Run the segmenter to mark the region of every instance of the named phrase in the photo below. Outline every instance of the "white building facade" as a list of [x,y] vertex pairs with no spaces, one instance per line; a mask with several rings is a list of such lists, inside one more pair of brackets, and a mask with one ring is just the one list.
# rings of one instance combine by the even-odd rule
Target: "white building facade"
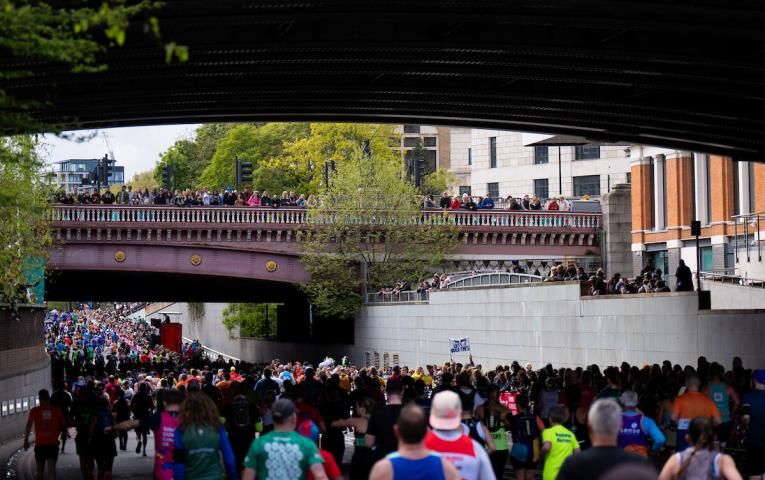
[[459,177],[459,184],[452,194],[463,193],[484,196],[489,193],[494,197],[536,195],[543,199],[562,195],[568,198],[577,198],[587,195],[596,198],[608,192],[613,185],[631,182],[629,147],[624,145],[607,145],[529,146],[529,135],[519,132],[493,130],[453,128],[451,134],[450,169]]

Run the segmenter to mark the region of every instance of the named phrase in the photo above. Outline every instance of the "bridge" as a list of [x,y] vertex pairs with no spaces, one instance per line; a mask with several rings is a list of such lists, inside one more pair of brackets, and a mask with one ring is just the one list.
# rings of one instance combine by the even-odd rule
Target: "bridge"
[[[267,289],[259,287],[247,295],[272,295],[280,293],[268,290],[286,285],[307,283],[309,277],[299,260],[301,235],[312,220],[306,209],[287,208],[207,207],[56,205],[51,208],[51,226],[57,246],[50,250],[49,265],[53,271],[70,275],[68,281],[52,282],[50,294],[57,298],[84,280],[94,288],[109,288],[122,273],[128,280],[119,282],[122,288],[129,288],[134,282],[144,286],[151,298],[150,282],[161,282],[164,296],[173,284],[180,283],[183,290],[205,284],[203,277],[252,282],[268,285]],[[460,244],[452,256],[465,259],[574,258],[600,255],[599,237],[602,225],[601,213],[482,210],[475,211],[424,210],[410,224],[450,224],[458,226]],[[361,228],[393,220],[383,215],[359,219]],[[331,217],[319,220],[331,222]]]
[[765,6],[758,1],[684,0],[673,1],[587,0],[572,2],[564,0],[459,0],[437,3],[426,0],[306,0],[299,2],[256,0],[166,0],[156,13],[164,39],[190,48],[186,63],[166,63],[162,49],[144,33],[144,18],[132,23],[124,48],[111,48],[99,58],[109,69],[95,74],[72,73],[66,65],[0,54],[0,70],[27,70],[33,76],[4,79],[3,88],[17,98],[36,101],[34,117],[66,129],[227,121],[352,121],[454,125],[579,135],[602,141],[620,141],[731,155],[735,160],[765,160],[765,117],[763,50],[765,46]]

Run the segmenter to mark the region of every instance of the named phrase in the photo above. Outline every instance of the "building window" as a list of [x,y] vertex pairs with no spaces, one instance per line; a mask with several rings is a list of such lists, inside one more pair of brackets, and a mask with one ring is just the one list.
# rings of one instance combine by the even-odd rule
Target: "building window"
[[627,172],[626,175],[626,182],[627,184],[631,184],[631,172]]
[[497,168],[497,154],[496,137],[489,137],[489,148],[490,164],[490,168]]
[[435,172],[437,169],[437,152],[434,150],[426,150],[425,153],[425,162],[424,162],[422,175],[428,175]]
[[534,164],[545,164],[549,163],[549,148],[546,146],[534,146]]
[[589,175],[587,176],[583,176],[573,177],[574,196],[580,197],[585,195],[596,196],[600,195],[600,175]]
[[459,195],[462,196],[463,194],[472,195],[471,190],[471,186],[459,186]]
[[498,184],[497,182],[487,183],[487,193],[493,198],[498,198],[499,196],[499,189]]
[[600,159],[600,145],[594,144],[587,144],[585,145],[579,145],[575,146],[575,160],[579,160]]
[[412,133],[419,134],[420,132],[420,126],[418,125],[405,124],[403,128],[404,128],[404,133]]
[[468,154],[467,158],[468,166],[471,166],[472,164],[472,148],[468,148]]
[[549,179],[534,179],[534,193],[538,198],[543,200],[549,198]]
[[701,271],[710,271],[714,269],[714,261],[713,250],[711,246],[707,246],[705,247],[700,247],[701,265]]
[[427,147],[436,147],[437,145],[437,138],[435,137],[425,137],[423,138],[424,146]]
[[413,148],[417,146],[420,143],[421,139],[420,137],[405,137],[403,140],[404,147],[407,148]]

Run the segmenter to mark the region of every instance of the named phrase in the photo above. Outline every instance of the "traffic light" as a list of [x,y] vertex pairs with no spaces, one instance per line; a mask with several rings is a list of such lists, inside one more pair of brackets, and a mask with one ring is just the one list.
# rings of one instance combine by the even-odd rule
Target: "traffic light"
[[174,171],[173,166],[165,166],[162,170],[162,186],[169,191],[171,191],[171,179],[173,175]]
[[236,158],[236,171],[235,180],[236,188],[238,191],[240,184],[251,183],[253,179],[252,172],[253,162],[244,162]]
[[105,155],[103,161],[102,169],[103,173],[103,180],[104,184],[108,186],[111,182],[109,180],[112,174],[113,170],[113,166],[114,160],[108,158],[108,155]]

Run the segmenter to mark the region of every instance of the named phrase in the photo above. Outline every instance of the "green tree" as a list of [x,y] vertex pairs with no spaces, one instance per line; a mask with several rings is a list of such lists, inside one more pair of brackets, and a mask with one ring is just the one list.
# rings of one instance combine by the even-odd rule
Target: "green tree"
[[249,124],[239,124],[230,129],[217,143],[211,162],[203,171],[200,180],[201,186],[212,188],[220,188],[234,185],[235,175],[235,161],[237,157],[244,162],[253,162],[253,187],[261,191],[266,189],[273,192],[275,188],[282,188],[287,186],[283,177],[279,173],[268,169],[268,161],[283,154],[285,143],[294,141],[309,134],[308,124],[303,123],[268,123],[263,125]]
[[142,191],[146,189],[152,190],[158,186],[157,181],[152,170],[147,170],[147,171],[136,173],[128,183],[133,189],[133,191]]
[[232,336],[235,328],[239,328],[239,337],[276,338],[278,321],[277,310],[278,304],[233,303],[227,306],[223,312],[223,324]]
[[420,192],[423,194],[432,194],[437,197],[445,191],[450,191],[459,181],[458,176],[449,170],[441,168],[434,172],[425,176],[422,180],[420,188]]
[[[116,0],[92,4],[82,3],[75,8],[68,4],[59,2],[54,6],[48,3],[28,0],[0,0],[0,48],[19,58],[32,58],[62,63],[70,66],[74,72],[90,72],[106,70],[108,66],[98,62],[98,55],[109,47],[122,46],[126,41],[128,28],[138,15],[142,14],[143,31],[160,41],[160,28],[156,17],[144,14],[160,7],[162,2],[151,0],[140,0],[136,1]],[[41,101],[21,101],[10,96],[4,89],[0,89],[0,132],[30,132],[51,130],[53,126],[40,124],[30,113]],[[0,79],[16,79],[31,76],[30,72],[24,69],[25,61],[7,63],[0,75]],[[175,58],[184,61],[189,57],[186,47],[171,42],[164,44],[166,58],[168,62]]]
[[[0,137],[0,246],[0,296],[8,302],[25,301],[27,287],[31,282],[26,269],[31,259],[44,259],[47,255],[47,248],[51,245],[52,241],[46,222],[51,192],[50,187],[40,178],[44,163],[37,152],[39,144],[32,136],[14,136],[12,137]],[[41,297],[35,301],[42,302]]]
[[445,258],[457,245],[457,230],[441,216],[434,216],[427,222],[421,220],[420,202],[414,185],[406,179],[399,156],[373,151],[371,156],[364,155],[357,146],[354,153],[338,164],[338,170],[326,194],[322,195],[318,206],[309,210],[313,226],[308,228],[302,243],[301,259],[312,279],[305,288],[313,304],[322,315],[344,318],[352,317],[361,305],[362,272],[366,272],[366,279],[369,290],[374,291],[400,280],[416,282],[428,275],[429,270],[442,265]]
[[184,139],[175,142],[167,151],[160,154],[160,159],[155,166],[153,175],[157,185],[164,187],[162,183],[162,172],[165,167],[170,166],[174,168],[175,174],[175,188],[182,190],[195,187],[197,182],[197,176],[191,165],[192,160],[196,154],[197,146],[192,140]]
[[334,162],[335,168],[351,159],[360,146],[365,140],[369,140],[371,149],[377,159],[396,159],[400,164],[400,156],[392,147],[398,138],[395,134],[392,126],[382,125],[342,123],[310,123],[310,134],[286,144],[283,155],[273,157],[268,163],[268,174],[279,172],[285,182],[283,186],[301,193],[318,193],[325,189],[325,163]]

